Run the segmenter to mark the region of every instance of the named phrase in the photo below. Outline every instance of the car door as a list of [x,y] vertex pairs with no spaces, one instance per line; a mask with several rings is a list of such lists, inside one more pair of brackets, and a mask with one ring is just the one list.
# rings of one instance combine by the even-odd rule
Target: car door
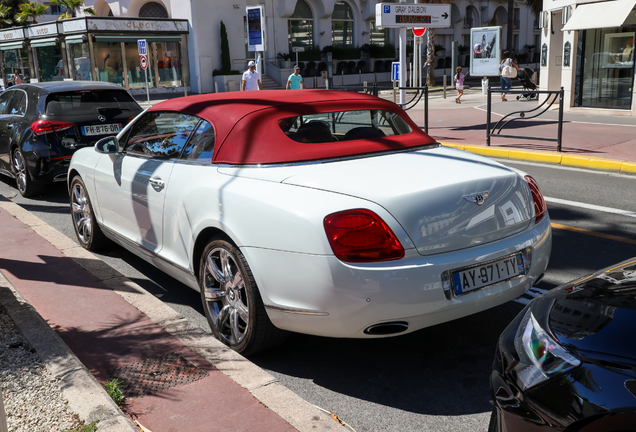
[[199,119],[183,113],[154,111],[148,112],[135,122],[124,142],[124,152],[100,159],[95,169],[95,188],[103,226],[107,229],[155,254],[162,248],[164,202],[174,164],[179,157],[188,139],[196,129]]
[[11,172],[10,153],[10,149],[12,137],[12,130],[8,126],[11,121],[12,116],[6,114],[7,109],[14,92],[15,91],[4,91],[0,96],[0,170],[8,172]]

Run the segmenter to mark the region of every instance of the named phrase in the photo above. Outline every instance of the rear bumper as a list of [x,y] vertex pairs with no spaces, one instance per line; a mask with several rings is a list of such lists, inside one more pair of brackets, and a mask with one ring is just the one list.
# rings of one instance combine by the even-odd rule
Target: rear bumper
[[[365,264],[345,263],[332,256],[301,254],[247,247],[241,248],[253,272],[271,320],[279,328],[302,333],[333,337],[368,338],[381,336],[365,334],[365,329],[378,324],[400,322],[409,326],[402,334],[466,316],[497,306],[524,294],[547,268],[551,249],[551,237],[550,220],[547,216],[543,221],[524,232],[496,242],[459,251],[424,257],[412,249],[399,261]],[[441,274],[446,270],[478,264],[528,248],[532,249],[532,263],[527,274],[457,297],[447,298],[442,287]]]

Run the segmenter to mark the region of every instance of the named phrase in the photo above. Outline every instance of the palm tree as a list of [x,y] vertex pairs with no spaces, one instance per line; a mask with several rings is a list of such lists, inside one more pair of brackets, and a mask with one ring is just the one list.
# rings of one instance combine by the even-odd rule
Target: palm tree
[[[427,78],[426,80],[427,86],[431,87],[435,85],[435,65],[434,67],[435,59],[435,28],[427,28],[427,59],[426,63],[427,67]],[[452,0],[418,0],[418,3],[443,4],[450,4]]]
[[0,4],[0,27],[10,26],[13,24],[13,20],[10,14],[11,7],[9,7],[3,4]]
[[[81,10],[84,5],[84,0],[51,0],[52,3],[59,5],[67,11],[58,18],[60,19],[73,18],[77,16],[77,12]],[[91,6],[90,8],[83,9],[84,13],[95,16],[96,12]]]
[[45,14],[45,11],[49,8],[42,4],[32,2],[20,4],[20,12],[16,16],[17,21],[24,24],[28,22],[30,18],[33,20],[32,23],[37,23],[36,18]]
[[5,28],[18,26],[19,24],[15,15],[15,11],[19,10],[19,6],[24,0],[0,0],[0,4],[8,9],[2,11],[7,14],[0,15],[0,28]]

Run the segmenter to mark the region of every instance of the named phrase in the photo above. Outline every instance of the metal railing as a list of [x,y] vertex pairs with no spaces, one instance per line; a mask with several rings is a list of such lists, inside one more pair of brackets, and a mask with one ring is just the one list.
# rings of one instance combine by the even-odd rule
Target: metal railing
[[[547,96],[544,101],[534,108],[527,110],[521,110],[510,113],[501,118],[495,125],[491,127],[492,100],[491,97],[493,92],[500,93],[500,89],[488,87],[487,112],[487,146],[490,146],[491,137],[509,138],[557,142],[557,151],[561,152],[562,145],[563,113],[564,89],[557,91],[521,90],[509,90],[505,92],[508,95],[520,95],[529,99],[532,98],[527,96],[546,94]],[[559,105],[557,138],[536,137],[502,134],[501,131],[512,122],[534,119],[543,114],[555,104],[558,100]]]
[[405,90],[410,97],[411,93],[413,96],[410,100],[403,104],[397,103],[405,111],[413,108],[424,98],[424,131],[428,134],[428,101],[429,91],[428,86],[418,87],[403,87],[381,86],[376,82],[372,83],[368,86],[366,82],[361,86],[334,86],[334,90],[339,90],[360,92],[376,96],[377,97],[380,91],[384,90],[393,91],[394,99],[395,101],[398,91]]

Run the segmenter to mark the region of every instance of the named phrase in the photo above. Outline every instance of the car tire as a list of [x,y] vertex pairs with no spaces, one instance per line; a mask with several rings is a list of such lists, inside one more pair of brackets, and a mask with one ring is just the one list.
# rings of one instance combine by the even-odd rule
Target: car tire
[[233,244],[223,237],[214,237],[207,244],[201,256],[199,271],[199,283],[204,311],[209,324],[215,337],[240,354],[248,355],[267,350],[283,343],[289,334],[275,327],[269,319],[253,275],[241,251]]
[[42,185],[34,183],[30,176],[24,156],[20,149],[16,147],[12,153],[12,158],[11,156],[13,175],[14,173],[17,188],[21,195],[26,198],[32,197],[38,195],[42,192]]
[[499,417],[499,413],[497,412],[497,408],[493,408],[490,419],[488,430],[488,432],[500,432]]
[[85,185],[80,176],[75,176],[72,180],[70,186],[70,201],[72,222],[78,241],[82,247],[90,251],[95,251],[104,247],[108,242],[101,229],[97,223],[95,217],[91,202]]

